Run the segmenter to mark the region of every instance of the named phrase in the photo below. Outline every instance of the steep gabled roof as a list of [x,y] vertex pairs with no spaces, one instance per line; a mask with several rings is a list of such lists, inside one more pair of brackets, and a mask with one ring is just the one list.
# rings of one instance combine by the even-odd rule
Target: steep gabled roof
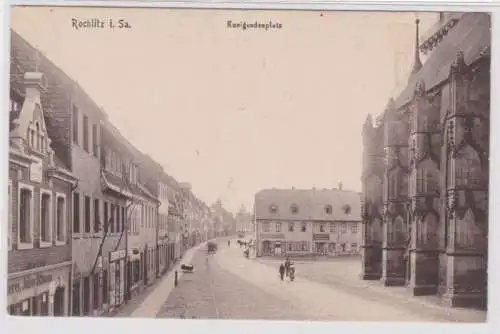
[[396,99],[396,108],[400,108],[409,103],[413,98],[415,87],[417,82],[421,81],[425,84],[425,89],[429,90],[449,79],[451,67],[456,58],[456,54],[460,51],[464,53],[464,59],[466,64],[470,64],[474,62],[482,56],[485,49],[491,45],[491,19],[489,13],[465,13],[452,30],[450,30],[424,64],[420,71],[411,77],[408,84]]
[[[300,221],[317,220],[340,221],[361,221],[361,195],[357,192],[344,190],[332,189],[267,189],[259,191],[255,196],[255,213],[256,219],[296,220]],[[274,214],[270,209],[273,204],[277,210]],[[297,208],[297,212],[293,213],[291,209],[294,204]],[[331,214],[326,211],[327,206],[331,206]]]

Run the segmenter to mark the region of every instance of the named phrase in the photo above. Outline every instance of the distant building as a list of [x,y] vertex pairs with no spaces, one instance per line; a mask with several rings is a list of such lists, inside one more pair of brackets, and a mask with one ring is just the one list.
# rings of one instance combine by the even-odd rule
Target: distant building
[[239,233],[243,233],[247,234],[253,232],[253,225],[252,223],[253,217],[252,213],[246,211],[246,207],[242,206],[241,207],[235,218],[236,220],[236,232]]
[[314,254],[320,256],[333,256],[343,254],[358,254],[361,240],[361,230],[360,193],[338,189],[268,189],[258,192],[255,196],[255,228],[257,247],[256,252],[257,256],[306,256]]

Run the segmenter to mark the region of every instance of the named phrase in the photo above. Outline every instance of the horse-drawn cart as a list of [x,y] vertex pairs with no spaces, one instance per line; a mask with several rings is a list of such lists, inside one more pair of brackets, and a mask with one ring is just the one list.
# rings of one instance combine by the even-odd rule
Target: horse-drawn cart
[[217,249],[217,244],[213,242],[208,242],[207,245],[207,250],[208,254],[212,254],[216,253]]

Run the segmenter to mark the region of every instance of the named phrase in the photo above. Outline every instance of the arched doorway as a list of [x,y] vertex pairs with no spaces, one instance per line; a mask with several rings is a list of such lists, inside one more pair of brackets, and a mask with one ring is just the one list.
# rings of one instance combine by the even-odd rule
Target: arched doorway
[[57,317],[65,316],[64,307],[65,303],[64,302],[65,288],[63,287],[57,287],[54,294],[54,316]]

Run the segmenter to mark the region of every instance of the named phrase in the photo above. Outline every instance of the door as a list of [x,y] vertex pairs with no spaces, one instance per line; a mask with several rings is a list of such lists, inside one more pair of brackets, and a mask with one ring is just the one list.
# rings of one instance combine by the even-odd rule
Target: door
[[59,317],[64,316],[64,297],[65,289],[62,287],[57,287],[54,296],[54,315],[55,317]]

